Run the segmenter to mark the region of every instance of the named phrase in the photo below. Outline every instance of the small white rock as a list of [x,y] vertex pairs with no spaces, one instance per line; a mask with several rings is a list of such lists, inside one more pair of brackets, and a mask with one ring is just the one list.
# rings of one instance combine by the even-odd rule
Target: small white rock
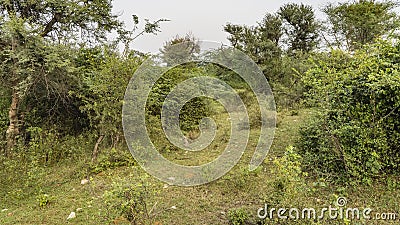
[[4,212],[8,211],[8,209],[4,209],[0,212]]
[[175,209],[174,210],[178,208],[176,206],[172,206],[171,209]]
[[76,216],[75,212],[71,212],[69,216],[68,215],[67,220],[69,220],[75,218]]
[[85,185],[89,183],[89,180],[85,179],[84,179],[82,180],[81,181],[81,185]]
[[168,184],[164,184],[163,188],[166,189],[170,186]]
[[77,208],[76,211],[79,212],[83,210],[82,208]]

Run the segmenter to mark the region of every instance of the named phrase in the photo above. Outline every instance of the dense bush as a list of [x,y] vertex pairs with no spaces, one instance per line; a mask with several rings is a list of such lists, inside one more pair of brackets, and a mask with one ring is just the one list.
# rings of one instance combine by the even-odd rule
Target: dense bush
[[131,153],[126,149],[120,149],[112,148],[102,152],[103,153],[99,155],[97,162],[91,165],[90,166],[90,172],[97,174],[98,174],[104,171],[114,169],[119,167],[128,166],[133,166],[136,162],[132,157]]
[[80,160],[87,157],[89,150],[93,145],[93,135],[86,133],[79,135],[72,136],[66,135],[67,136],[62,135],[55,130],[46,130],[36,127],[32,127],[27,130],[31,135],[30,141],[26,143],[19,143],[18,147],[15,151],[15,157],[20,157],[24,162],[29,163],[33,162],[39,165],[53,165],[64,160],[70,159],[71,160]]
[[[4,93],[7,91],[0,86],[0,148],[4,149],[6,147],[5,144],[6,132],[9,121],[8,119],[9,97],[8,93]],[[4,152],[0,151],[0,154]]]
[[133,53],[126,56],[121,56],[111,45],[103,48],[91,48],[93,49],[82,48],[77,61],[81,66],[83,85],[80,91],[73,93],[85,103],[80,108],[82,112],[88,115],[92,130],[96,132],[99,136],[107,137],[110,143],[114,143],[122,140],[122,108],[125,90],[135,71],[142,61],[142,56]]
[[351,56],[339,51],[333,51],[321,60],[315,62],[315,67],[309,70],[303,81],[307,85],[310,98],[320,110],[319,116],[301,130],[300,148],[305,160],[308,169],[324,173],[335,174],[345,178],[353,178],[357,181],[370,182],[372,178],[387,173],[395,173],[400,172],[400,148],[398,144],[400,140],[400,75],[399,71],[400,61],[400,44],[383,41],[369,46]]
[[[148,117],[161,115],[161,111],[165,100],[169,93],[180,83],[188,79],[195,77],[202,76],[206,76],[205,71],[201,68],[190,66],[179,66],[170,70],[159,79],[154,85],[147,102],[147,109],[146,109]],[[209,115],[210,115],[210,107],[209,109],[210,99],[203,97],[197,97],[186,103],[182,109],[179,116],[180,120],[181,129],[186,132],[192,131],[197,129],[201,119]],[[192,90],[188,90],[189,93]]]
[[113,183],[112,188],[104,193],[102,197],[107,210],[106,211],[106,217],[111,224],[111,221],[117,222],[117,220],[128,221],[132,224],[153,224],[154,220],[154,210],[157,203],[152,202],[157,192],[155,187],[146,181],[147,175],[137,174],[131,174],[126,178]]

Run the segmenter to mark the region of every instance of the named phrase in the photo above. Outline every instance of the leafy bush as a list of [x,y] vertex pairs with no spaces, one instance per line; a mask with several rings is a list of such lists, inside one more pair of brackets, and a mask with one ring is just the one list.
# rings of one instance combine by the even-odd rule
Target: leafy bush
[[[156,147],[163,153],[173,151],[178,149],[177,147],[170,143],[165,135],[159,135],[164,133],[161,117],[161,113],[165,99],[175,87],[184,81],[191,78],[209,75],[204,68],[193,65],[183,65],[172,68],[168,71],[156,81],[147,100],[146,107],[146,122],[150,138]],[[190,139],[196,139],[200,131],[199,127],[200,123],[203,118],[211,116],[211,105],[213,100],[205,97],[196,97],[185,103],[179,113],[179,117],[180,129],[185,136]],[[170,102],[174,104],[179,102]],[[187,87],[181,86],[182,89]],[[185,95],[186,91],[181,94]],[[191,91],[189,88],[187,92]]]
[[133,224],[152,224],[151,222],[153,218],[153,212],[155,205],[151,204],[151,200],[156,194],[155,188],[150,185],[146,180],[148,177],[147,175],[139,176],[135,176],[140,178],[136,180],[132,174],[125,180],[119,180],[118,182],[114,182],[111,190],[106,191],[103,196],[104,202],[107,207],[107,216],[111,221],[121,216],[126,219]]
[[[9,121],[8,115],[9,105],[9,97],[5,97],[10,95],[8,93],[4,93],[7,91],[1,86],[0,87],[0,132],[0,147],[1,149],[5,149],[6,145],[5,147],[6,132]],[[0,155],[1,154],[4,152],[0,151]]]
[[26,130],[29,134],[29,143],[21,142],[15,153],[17,157],[23,157],[26,162],[33,162],[33,161],[39,165],[50,165],[66,159],[77,160],[87,157],[88,153],[88,149],[92,149],[93,143],[89,140],[93,140],[93,136],[89,133],[82,134],[74,136],[63,136],[54,130],[44,130],[38,127],[31,127]]
[[302,76],[310,67],[309,58],[312,57],[312,53],[306,53],[297,52],[296,54],[290,55],[286,55],[282,57],[281,62],[277,68],[279,68],[276,74],[278,74],[276,77],[269,79],[270,84],[273,90],[276,103],[278,110],[291,109],[296,109],[300,106],[302,101],[304,98],[304,85],[301,81]]
[[52,199],[52,197],[51,197],[47,194],[42,193],[38,195],[37,194],[36,200],[38,204],[40,207],[44,207],[48,205]]
[[302,158],[295,150],[293,146],[290,146],[286,148],[285,154],[282,157],[278,158],[273,161],[272,173],[274,177],[272,184],[274,188],[274,193],[270,197],[269,202],[275,204],[280,203],[284,198],[291,199],[297,196],[297,194],[305,188],[304,176],[308,175],[302,172]]
[[257,167],[257,169],[250,171],[247,165],[245,166],[240,166],[235,170],[231,170],[229,174],[224,176],[224,179],[229,180],[232,184],[229,186],[233,187],[234,191],[246,191],[250,189],[251,189],[251,185],[253,180],[261,174],[264,168],[261,166]]
[[99,157],[98,161],[92,165],[91,166],[91,170],[92,172],[97,174],[106,170],[124,166],[131,166],[135,164],[135,162],[131,154],[128,150],[124,149],[125,150],[113,148],[109,150],[104,150],[100,156]]
[[368,46],[351,56],[339,51],[333,51],[324,59],[316,62],[315,67],[309,70],[303,80],[309,89],[308,93],[310,98],[320,110],[319,116],[301,130],[300,148],[306,162],[305,167],[324,173],[335,174],[343,178],[354,178],[354,180],[369,183],[372,178],[387,173],[400,173],[400,149],[398,144],[400,140],[400,93],[400,76],[399,72],[400,58],[400,44],[394,44],[384,41],[378,43]]
[[81,48],[77,61],[81,66],[82,78],[84,85],[80,90],[70,94],[80,99],[84,103],[79,109],[88,116],[91,128],[96,131],[99,140],[103,140],[103,138],[113,144],[112,148],[116,146],[117,142],[122,140],[122,109],[125,92],[129,82],[137,68],[143,60],[143,57],[134,53],[122,56],[111,46],[107,46],[102,48],[97,47],[91,49]]
[[[192,66],[179,66],[170,70],[165,74],[155,83],[148,99],[146,108],[147,114],[147,118],[151,116],[157,116],[161,115],[161,111],[165,100],[169,93],[180,83],[188,79],[195,77],[201,76],[205,76],[204,72],[201,68],[197,68]],[[180,124],[182,130],[188,132],[197,129],[201,119],[210,115],[210,110],[209,108],[210,100],[204,97],[198,97],[187,102],[181,110],[179,117]]]

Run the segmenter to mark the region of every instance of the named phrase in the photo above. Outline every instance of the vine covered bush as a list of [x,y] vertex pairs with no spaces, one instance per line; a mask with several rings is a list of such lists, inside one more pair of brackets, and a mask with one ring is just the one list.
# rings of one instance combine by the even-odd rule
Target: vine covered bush
[[299,144],[300,150],[304,157],[306,168],[320,174],[328,174],[343,178],[351,178],[356,181],[370,183],[374,177],[388,173],[396,173],[400,172],[400,123],[400,75],[399,71],[400,61],[400,44],[387,41],[381,41],[356,52],[352,56],[340,51],[332,51],[321,60],[315,62],[315,66],[304,76],[303,81],[308,89],[308,94],[311,104],[320,109],[317,117],[313,119],[311,123],[301,129],[301,138]]

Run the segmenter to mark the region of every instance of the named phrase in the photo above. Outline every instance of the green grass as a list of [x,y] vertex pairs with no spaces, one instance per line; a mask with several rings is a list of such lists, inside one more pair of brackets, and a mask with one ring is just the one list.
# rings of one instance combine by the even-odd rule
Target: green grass
[[[206,185],[191,187],[182,187],[168,186],[152,177],[145,178],[151,185],[156,194],[146,199],[148,207],[152,209],[150,224],[229,224],[228,213],[234,209],[245,209],[249,214],[248,224],[257,224],[257,209],[264,206],[265,201],[277,207],[311,207],[320,208],[331,205],[339,195],[347,198],[349,207],[369,207],[378,212],[400,212],[400,179],[396,177],[384,177],[369,186],[359,186],[355,187],[334,185],[314,180],[310,177],[305,177],[303,181],[305,186],[285,191],[281,194],[277,193],[277,175],[272,173],[274,167],[273,160],[282,156],[287,146],[294,145],[298,135],[297,131],[308,116],[312,115],[313,110],[300,110],[296,112],[282,112],[278,114],[278,125],[273,145],[261,169],[254,172],[247,172],[247,166],[252,156],[259,133],[253,129],[249,142],[248,149],[237,166],[222,178]],[[3,164],[8,167],[1,172],[0,209],[9,209],[0,213],[0,224],[130,224],[118,215],[109,215],[103,197],[104,192],[111,189],[113,181],[117,182],[123,179],[132,179],[132,182],[137,182],[137,178],[145,173],[142,169],[136,166],[122,167],[91,175],[91,183],[81,186],[80,181],[86,177],[88,165],[83,161],[67,161],[48,167],[32,167],[28,169],[18,169],[18,162],[14,165]],[[214,142],[209,152],[191,155],[184,152],[171,151],[163,154],[167,157],[181,163],[187,163],[195,158],[195,164],[208,161],[220,152],[220,144]],[[370,221],[348,222],[341,220],[328,220],[318,223],[306,220],[298,221],[271,221],[267,220],[266,224],[396,224],[400,222]],[[42,208],[36,198],[42,194],[47,194],[50,202]],[[72,211],[76,212],[77,218],[67,221],[66,218]],[[223,133],[217,136],[217,141],[223,138]],[[23,171],[34,171],[30,174],[24,174]],[[77,207],[82,209],[77,213]]]

